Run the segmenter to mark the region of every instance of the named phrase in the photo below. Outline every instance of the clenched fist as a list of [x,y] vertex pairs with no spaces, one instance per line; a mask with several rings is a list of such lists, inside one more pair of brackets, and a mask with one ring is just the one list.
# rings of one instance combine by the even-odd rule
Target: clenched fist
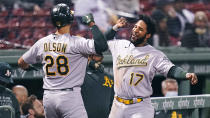
[[121,18],[117,20],[117,22],[114,27],[118,29],[126,26],[127,24],[127,20],[123,17],[121,17]]
[[82,23],[91,27],[91,26],[95,24],[94,21],[93,15],[90,13],[84,16],[82,16]]
[[190,80],[191,84],[193,85],[197,84],[198,80],[197,75],[194,73],[187,73],[186,75],[186,79]]

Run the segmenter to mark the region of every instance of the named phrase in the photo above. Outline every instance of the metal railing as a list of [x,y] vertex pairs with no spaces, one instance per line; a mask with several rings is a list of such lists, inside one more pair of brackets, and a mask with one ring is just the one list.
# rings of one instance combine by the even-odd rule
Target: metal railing
[[15,118],[15,111],[14,110],[11,106],[5,105],[4,106],[0,106],[0,118]]
[[[175,110],[185,110],[191,113],[186,117],[188,118],[201,118],[199,114],[203,114],[198,112],[200,112],[199,109],[208,108],[210,108],[210,94],[205,94],[203,95],[191,95],[185,96],[167,97],[153,97],[151,98],[152,104],[154,107],[156,111],[160,111]],[[206,118],[208,117],[206,116],[202,116]]]

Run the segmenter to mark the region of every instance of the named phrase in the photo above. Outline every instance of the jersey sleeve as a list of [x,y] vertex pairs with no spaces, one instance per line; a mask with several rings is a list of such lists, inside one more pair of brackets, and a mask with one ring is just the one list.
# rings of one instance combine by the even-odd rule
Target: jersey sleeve
[[168,73],[168,72],[173,65],[174,67],[174,64],[167,58],[165,54],[161,53],[160,53],[158,57],[157,55],[156,61],[155,68],[158,73],[164,75],[166,77]]
[[94,40],[90,39],[86,39],[81,37],[78,39],[76,39],[75,44],[76,49],[79,53],[86,54],[96,54],[94,43]]
[[38,41],[25,53],[24,53],[22,57],[25,62],[29,64],[33,64],[37,63],[38,59],[38,53],[39,49],[38,51],[39,47],[39,41]]
[[117,45],[116,45],[118,41],[115,39],[113,40],[111,40],[107,41],[109,50],[112,52],[110,53],[114,53],[115,50]]

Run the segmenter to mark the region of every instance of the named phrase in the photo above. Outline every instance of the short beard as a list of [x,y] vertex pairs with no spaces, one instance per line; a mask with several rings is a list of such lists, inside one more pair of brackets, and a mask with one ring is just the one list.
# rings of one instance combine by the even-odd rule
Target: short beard
[[143,43],[145,38],[146,38],[146,33],[143,37],[139,38],[135,41],[134,42],[131,38],[131,42],[135,45],[133,46],[138,46],[136,45]]
[[34,116],[36,117],[34,118],[45,118],[45,116],[41,114],[37,114],[37,112]]
[[37,116],[34,117],[36,118],[45,118],[45,116],[39,115]]

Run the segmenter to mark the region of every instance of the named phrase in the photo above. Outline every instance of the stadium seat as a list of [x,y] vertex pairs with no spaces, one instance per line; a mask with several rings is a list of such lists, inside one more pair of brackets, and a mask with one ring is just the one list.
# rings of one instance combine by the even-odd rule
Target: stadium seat
[[32,39],[25,39],[23,43],[24,46],[32,46],[34,44],[34,40]]
[[32,26],[33,27],[38,28],[42,28],[46,27],[46,22],[44,18],[38,18],[40,19],[35,20]]
[[33,16],[37,17],[38,15],[38,17],[41,16],[41,17],[45,16],[49,16],[50,15],[50,11],[48,10],[45,11],[44,9],[41,9],[33,12]]
[[33,38],[34,40],[38,40],[46,36],[47,34],[45,29],[43,29],[35,28],[33,34]]
[[0,13],[0,17],[4,17],[8,16],[8,11],[6,9],[5,11],[1,11]]
[[203,3],[192,3],[190,4],[185,4],[185,7],[193,12],[199,11],[203,11],[208,9],[206,5]]
[[32,27],[33,22],[32,17],[26,17],[21,21],[20,26],[20,28],[28,28]]
[[16,30],[10,30],[8,33],[7,40],[13,40],[17,38],[17,34],[18,34]]
[[0,18],[0,29],[6,29],[8,26],[7,22],[6,24],[6,19],[4,18]]
[[21,8],[17,9],[13,9],[12,12],[13,16],[24,16],[24,10]]
[[22,40],[24,40],[32,37],[32,32],[31,28],[27,28],[25,29],[21,29],[20,33],[19,34],[19,38]]
[[9,27],[10,28],[12,29],[19,28],[20,24],[19,19],[18,17],[15,17],[13,18],[8,21]]

